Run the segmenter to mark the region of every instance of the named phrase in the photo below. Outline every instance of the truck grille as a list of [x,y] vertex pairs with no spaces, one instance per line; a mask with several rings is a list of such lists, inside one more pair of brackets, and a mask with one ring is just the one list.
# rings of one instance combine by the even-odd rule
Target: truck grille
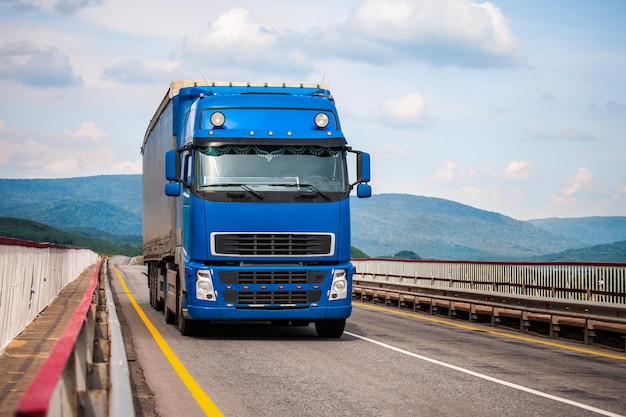
[[316,256],[329,256],[334,254],[334,234],[306,234],[284,233],[212,233],[212,251],[214,255],[247,256]]
[[306,304],[318,302],[321,296],[321,291],[317,290],[311,291],[224,291],[224,298],[226,302],[241,305],[261,305],[268,306],[272,305],[301,304]]
[[323,283],[326,275],[324,271],[288,270],[277,270],[259,271],[240,270],[236,271],[223,271],[219,273],[220,282],[223,284],[319,284]]

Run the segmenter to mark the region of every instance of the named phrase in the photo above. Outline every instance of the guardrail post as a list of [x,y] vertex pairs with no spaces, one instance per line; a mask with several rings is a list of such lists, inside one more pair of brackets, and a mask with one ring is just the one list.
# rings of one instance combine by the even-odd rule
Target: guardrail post
[[470,306],[469,321],[473,323],[478,322],[478,318],[477,309],[475,304],[471,303]]
[[584,338],[584,344],[589,345],[593,344],[593,339],[595,336],[595,330],[594,325],[592,321],[588,319],[585,319]]
[[552,315],[551,314],[550,319],[549,337],[557,339],[560,331],[559,319],[556,315]]

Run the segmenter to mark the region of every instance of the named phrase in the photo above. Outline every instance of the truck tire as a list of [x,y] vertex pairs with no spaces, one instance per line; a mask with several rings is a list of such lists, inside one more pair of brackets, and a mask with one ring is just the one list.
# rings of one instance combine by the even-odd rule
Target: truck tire
[[340,338],[344,331],[346,322],[346,319],[327,319],[325,320],[319,320],[315,322],[315,328],[317,333],[319,337],[324,338]]
[[151,262],[148,267],[148,281],[150,300],[150,305],[155,309],[157,309],[157,287],[156,289],[157,283],[157,269]]
[[198,322],[184,317],[182,309],[183,304],[182,293],[182,289],[180,285],[177,285],[178,313],[178,326],[180,333],[184,336],[195,336],[197,332],[198,326]]
[[169,309],[167,305],[167,301],[165,301],[164,314],[165,312],[165,322],[168,324],[176,324],[176,315],[170,310]]
[[165,322],[168,324],[176,324],[176,320],[177,318],[176,314],[171,310],[176,310],[178,306],[169,306],[167,302],[167,294],[165,297],[164,304],[164,308]]

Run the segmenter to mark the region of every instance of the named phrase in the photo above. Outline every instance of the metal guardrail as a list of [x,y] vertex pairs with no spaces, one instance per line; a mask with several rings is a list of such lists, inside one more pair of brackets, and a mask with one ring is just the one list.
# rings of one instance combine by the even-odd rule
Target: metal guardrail
[[16,417],[54,416],[67,417],[82,416],[86,417],[127,416],[134,417],[134,411],[127,360],[119,322],[106,272],[106,261],[100,261],[97,266],[90,286],[59,340],[21,398],[15,412]]
[[428,286],[478,290],[541,297],[626,304],[626,263],[606,263],[602,264],[580,263],[555,263],[521,262],[516,263],[465,261],[441,261],[421,260],[417,261],[382,259],[353,259],[352,263],[356,266],[358,276],[384,277],[391,282]]
[[[403,296],[416,296],[419,303],[419,297],[430,298],[452,302],[459,302],[503,309],[509,309],[534,313],[602,321],[622,324],[626,324],[626,305],[613,303],[601,303],[586,301],[565,300],[552,298],[539,297],[452,288],[449,289],[425,286],[390,283],[383,283],[379,280],[353,279],[353,293],[362,294],[368,290],[373,296],[382,293],[397,294],[396,298]],[[389,298],[386,294],[382,298]]]
[[[351,260],[358,269],[353,278],[353,298],[403,307],[411,306],[414,311],[421,310],[424,305],[432,315],[443,309],[451,319],[462,313],[471,321],[478,321],[479,315],[491,315],[491,325],[495,326],[506,317],[519,320],[519,331],[528,331],[532,322],[548,322],[550,337],[558,337],[563,323],[583,328],[583,342],[592,345],[597,330],[620,333],[626,341],[626,302],[601,302],[599,295],[607,295],[611,299],[626,300],[626,294],[616,291],[585,290],[577,287],[562,288],[563,279],[572,284],[571,276],[581,277],[581,271],[585,271],[585,285],[590,283],[589,276],[601,281],[607,277],[616,277],[615,288],[619,290],[626,284],[626,264],[596,265],[582,264],[515,264],[451,261]],[[494,274],[504,271],[515,278],[513,282],[504,279],[494,280]],[[426,271],[448,271],[447,277],[419,275]],[[543,282],[537,283],[538,271],[542,271]],[[536,292],[537,286],[549,288],[543,292]],[[550,271],[559,271],[557,279]],[[480,276],[486,271],[492,272],[486,276]],[[523,279],[531,279],[530,283]],[[535,294],[549,294],[544,296]]]
[[109,374],[110,378],[109,399],[109,411],[108,415],[113,417],[120,416],[135,417],[134,405],[130,380],[130,372],[123,338],[121,330],[121,324],[117,315],[113,296],[108,278],[108,259],[104,264],[104,270],[102,275],[106,283],[106,296],[109,319],[110,342]]

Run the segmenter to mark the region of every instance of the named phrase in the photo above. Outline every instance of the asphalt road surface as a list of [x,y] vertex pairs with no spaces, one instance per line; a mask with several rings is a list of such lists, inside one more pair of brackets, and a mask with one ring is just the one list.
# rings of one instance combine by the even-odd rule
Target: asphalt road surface
[[166,325],[163,313],[150,308],[144,266],[130,264],[128,258],[117,257],[112,260],[111,281],[124,331],[134,387],[137,415],[190,417],[212,415],[261,417],[266,416],[481,416],[626,416],[626,357],[623,353],[589,348],[582,345],[528,336],[489,327],[356,303],[343,336],[339,339],[319,339],[313,327],[293,327],[273,326],[268,323],[218,323],[210,325],[200,337],[183,337],[175,325]]

